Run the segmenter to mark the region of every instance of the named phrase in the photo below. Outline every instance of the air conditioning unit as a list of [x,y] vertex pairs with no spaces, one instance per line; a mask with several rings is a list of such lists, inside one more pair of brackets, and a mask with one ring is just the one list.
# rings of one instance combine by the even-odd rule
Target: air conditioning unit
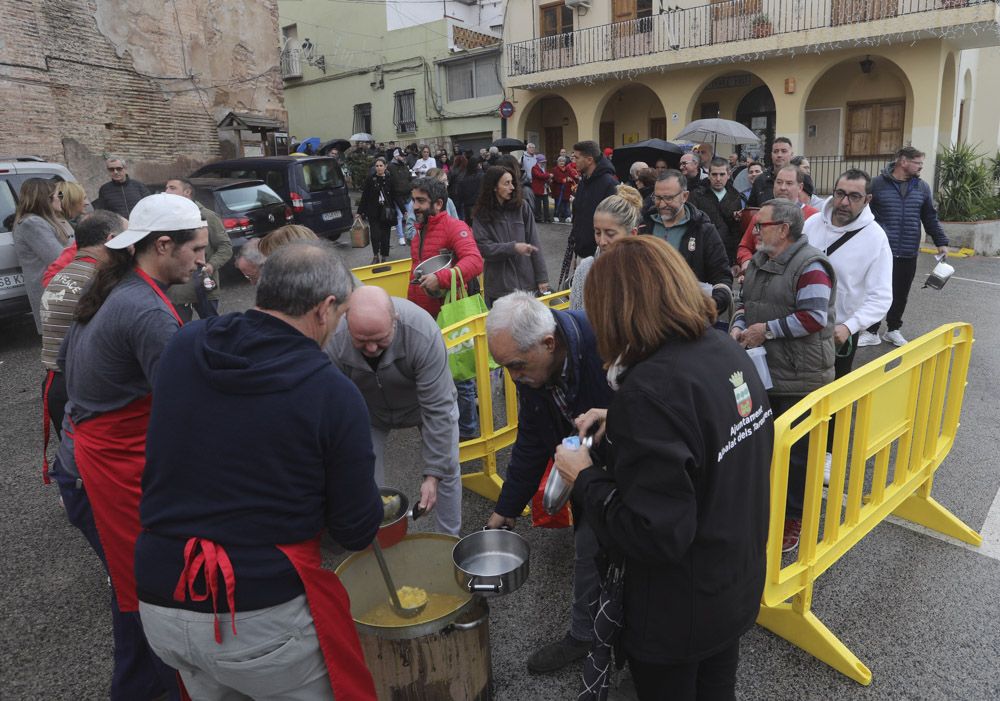
[[565,0],[565,7],[580,9],[585,10],[589,10],[591,6],[591,0]]

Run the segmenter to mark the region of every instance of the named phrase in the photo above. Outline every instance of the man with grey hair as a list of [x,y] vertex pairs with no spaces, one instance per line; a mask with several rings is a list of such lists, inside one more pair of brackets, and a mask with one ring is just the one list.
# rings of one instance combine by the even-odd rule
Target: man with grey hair
[[537,161],[536,145],[530,142],[526,144],[526,149],[521,158],[522,180],[522,184],[530,186],[532,179],[532,168],[536,165]]
[[[562,438],[577,434],[575,419],[590,410],[608,408],[612,397],[592,329],[583,311],[552,311],[528,292],[516,292],[496,300],[487,318],[487,340],[494,360],[506,368],[517,386],[519,405],[519,421],[517,438],[512,450],[506,478],[494,511],[487,521],[487,528],[511,527],[537,490]],[[530,673],[551,672],[587,655],[593,636],[593,622],[589,606],[599,588],[599,578],[594,559],[599,547],[593,530],[582,519],[575,521],[575,563],[571,622],[568,634],[556,641],[545,645],[532,654],[527,663]]]
[[[324,528],[339,546],[358,551],[372,543],[384,512],[373,474],[374,458],[365,403],[357,388],[330,361],[322,349],[343,314],[354,283],[333,247],[325,242],[303,240],[278,248],[263,266],[254,309],[184,326],[163,353],[155,386],[141,505],[142,532],[135,549],[135,570],[142,620],[150,644],[163,661],[178,670],[191,697],[345,698],[374,693],[343,589],[332,571],[321,569],[320,534]],[[239,423],[203,431],[205,415],[240,415]],[[260,653],[280,645],[281,655]]]
[[100,187],[98,200],[95,204],[95,209],[105,209],[116,213],[124,218],[128,218],[132,210],[139,201],[150,194],[149,190],[143,183],[130,177],[127,173],[127,164],[125,159],[118,156],[110,156],[106,161],[106,167],[111,180]]
[[372,439],[375,456],[375,480],[380,485],[385,484],[384,457],[387,439],[392,429],[418,427],[422,443],[422,462],[419,506],[426,511],[434,510],[439,532],[458,536],[461,525],[461,479],[459,457],[458,407],[456,401],[456,389],[449,367],[446,348],[439,327],[428,313],[408,300],[390,296],[381,287],[365,286],[352,293],[349,309],[324,349],[334,363],[360,390],[366,402],[372,425]]
[[639,172],[649,167],[647,163],[641,161],[637,161],[632,164],[629,169],[629,174],[632,185],[638,189],[638,176]]
[[[759,242],[746,270],[741,304],[737,307],[732,326],[731,336],[747,348],[764,347],[773,386],[768,390],[769,400],[776,416],[788,410],[807,394],[834,380],[835,353],[834,337],[835,317],[834,269],[826,255],[811,245],[803,234],[804,219],[799,202],[786,199],[771,199],[761,208],[755,227]],[[809,439],[804,438],[791,447],[783,551],[788,552],[797,548],[801,524]]]

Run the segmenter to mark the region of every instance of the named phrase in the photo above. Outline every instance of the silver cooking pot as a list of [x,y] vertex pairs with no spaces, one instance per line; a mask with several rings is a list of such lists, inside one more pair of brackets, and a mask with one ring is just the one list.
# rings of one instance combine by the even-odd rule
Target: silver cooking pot
[[526,540],[511,530],[492,529],[475,532],[461,539],[455,546],[452,554],[454,565],[455,580],[462,589],[471,593],[492,596],[509,594],[519,588],[528,578],[530,549]]
[[[429,274],[433,274],[445,269],[450,268],[454,262],[454,255],[450,252],[446,252],[429,258],[422,261],[415,266],[410,284],[413,285],[419,285],[421,278]],[[434,293],[427,293],[433,297],[444,297],[448,292],[442,289]]]

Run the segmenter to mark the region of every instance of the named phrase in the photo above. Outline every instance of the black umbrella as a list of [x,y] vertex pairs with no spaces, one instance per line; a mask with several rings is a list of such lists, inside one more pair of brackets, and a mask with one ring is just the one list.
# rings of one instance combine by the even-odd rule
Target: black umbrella
[[629,178],[629,170],[632,164],[640,161],[647,163],[650,167],[654,167],[657,160],[665,160],[670,168],[678,168],[680,158],[685,151],[676,144],[660,139],[649,139],[641,142],[615,147],[612,157],[612,162],[619,177],[623,182]]
[[318,155],[327,155],[332,149],[336,149],[342,153],[352,146],[349,140],[343,139],[332,139],[322,144],[317,151]]
[[518,150],[525,150],[527,145],[522,141],[517,139],[506,137],[495,140],[492,145],[498,148],[498,150],[504,153],[509,153]]

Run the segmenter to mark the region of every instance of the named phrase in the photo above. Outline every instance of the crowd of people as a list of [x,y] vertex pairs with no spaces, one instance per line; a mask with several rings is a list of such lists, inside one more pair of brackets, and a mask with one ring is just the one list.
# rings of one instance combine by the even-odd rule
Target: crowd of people
[[[344,549],[361,550],[373,540],[381,520],[386,446],[393,429],[420,428],[419,507],[434,514],[437,531],[456,536],[462,531],[459,443],[479,434],[475,381],[453,379],[437,318],[453,284],[474,293],[482,275],[489,351],[518,386],[519,425],[502,490],[486,528],[513,527],[552,466],[572,487],[575,560],[568,630],[560,639],[543,643],[526,662],[531,673],[552,673],[617,638],[641,698],[733,699],[741,637],[754,623],[764,583],[773,420],[812,391],[850,372],[858,344],[878,343],[879,322],[887,320],[886,341],[897,345],[923,224],[941,251],[947,251],[929,190],[919,178],[925,154],[903,147],[883,174],[845,170],[828,199],[815,201],[808,169],[783,136],[771,148],[771,168],[743,163],[751,185],[740,193],[732,184],[733,164],[702,145],[677,163],[632,164],[629,183],[620,183],[606,153],[593,141],[580,141],[551,168],[531,143],[520,158],[498,153],[447,159],[398,149],[376,159],[363,187],[357,215],[372,229],[373,263],[387,259],[394,231],[415,269],[424,259],[449,251],[454,267],[420,275],[403,300],[358,283],[333,247],[302,226],[288,225],[244,246],[234,264],[257,289],[254,309],[219,315],[218,272],[234,254],[217,215],[192,201],[190,183],[177,176],[156,196],[128,176],[124,159],[111,158],[96,212],[77,185],[32,178],[23,184],[13,232],[42,344],[44,421],[61,438],[51,471],[70,522],[80,530],[110,574],[114,646],[113,699],[179,698],[182,686],[195,698],[375,698],[345,594],[335,575],[320,566],[319,534],[324,530]],[[791,452],[782,550],[798,547],[809,439],[801,439]],[[570,223],[558,284],[548,275],[537,225],[550,219]],[[585,692],[597,699],[608,684],[606,670],[584,665]],[[537,297],[570,287],[570,310],[553,311]],[[764,347],[770,380],[766,386],[745,350]],[[240,416],[240,427],[201,427],[205,414]],[[593,436],[590,451],[561,444],[568,435]]]

